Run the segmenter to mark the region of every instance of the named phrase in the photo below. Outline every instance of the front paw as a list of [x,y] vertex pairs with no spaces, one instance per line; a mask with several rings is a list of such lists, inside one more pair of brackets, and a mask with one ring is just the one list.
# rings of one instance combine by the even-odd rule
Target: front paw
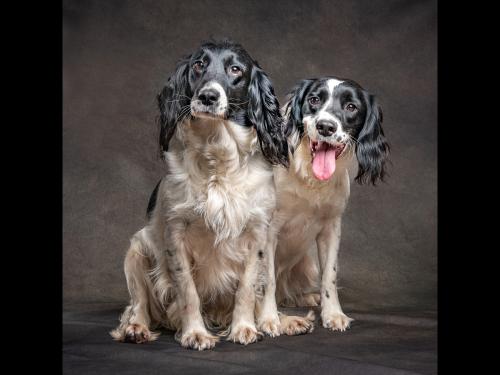
[[146,325],[135,323],[133,324],[128,324],[124,330],[119,328],[112,331],[111,334],[114,339],[118,341],[130,343],[135,343],[139,344],[156,340],[160,333],[151,332]]
[[315,315],[311,309],[306,317],[295,316],[291,316],[281,315],[281,333],[288,335],[300,335],[313,332],[314,326]]
[[262,334],[258,332],[254,325],[242,323],[230,328],[232,329],[227,338],[228,341],[232,341],[235,343],[239,343],[245,345],[256,342],[262,338]]
[[207,349],[212,349],[218,341],[218,337],[212,335],[205,330],[191,330],[187,332],[179,335],[181,337],[176,336],[176,340],[179,341],[182,347],[201,351]]
[[343,312],[338,313],[322,314],[323,327],[329,329],[333,331],[339,330],[340,331],[344,331],[349,328],[350,324],[354,319],[350,318],[346,315]]
[[258,330],[271,337],[276,337],[280,335],[281,327],[281,325],[279,317],[277,315],[273,317],[268,317],[261,319],[258,325]]

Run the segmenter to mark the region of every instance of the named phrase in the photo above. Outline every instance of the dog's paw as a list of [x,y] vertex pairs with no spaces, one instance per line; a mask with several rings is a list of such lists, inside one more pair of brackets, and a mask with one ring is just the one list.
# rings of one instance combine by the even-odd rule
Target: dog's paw
[[297,303],[297,307],[310,307],[319,306],[321,298],[319,293],[310,293],[302,295],[298,298]]
[[176,340],[180,343],[182,347],[201,351],[214,348],[215,344],[219,341],[218,337],[211,334],[205,330],[191,330],[185,333],[179,333],[175,335]]
[[111,332],[111,336],[118,341],[131,343],[135,343],[139,344],[156,340],[160,333],[155,333],[150,331],[147,326],[141,324],[135,323],[137,324],[130,324],[125,327],[125,330],[121,330],[117,329]]
[[341,331],[345,331],[350,325],[351,321],[355,320],[342,313],[332,313],[334,314],[322,315],[323,327],[334,331],[338,330]]
[[258,325],[258,329],[266,335],[270,336],[271,337],[276,337],[280,335],[281,327],[281,325],[280,320],[278,316],[275,317],[265,318],[260,321]]
[[246,345],[253,343],[262,339],[262,333],[258,332],[254,325],[247,324],[240,324],[230,328],[231,330],[227,338],[228,342],[229,341]]
[[281,319],[281,333],[288,335],[300,335],[313,332],[314,326],[315,315],[311,309],[306,317],[294,316],[290,316],[282,315],[280,321]]

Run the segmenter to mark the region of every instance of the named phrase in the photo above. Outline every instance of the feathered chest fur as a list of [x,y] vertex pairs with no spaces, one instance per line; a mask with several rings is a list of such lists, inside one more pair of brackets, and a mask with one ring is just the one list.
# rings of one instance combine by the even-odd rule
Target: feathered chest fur
[[173,192],[170,201],[170,214],[180,215],[193,222],[202,219],[208,231],[213,234],[215,245],[238,238],[244,230],[246,225],[252,218],[263,214],[274,201],[269,192],[273,176],[271,167],[264,159],[260,151],[255,130],[226,120],[197,119],[187,121],[177,128],[176,139],[167,155],[167,161],[169,169],[169,192]]
[[227,121],[201,120],[190,120],[178,127],[166,157],[168,172],[163,190],[166,194],[163,198],[164,219],[181,219],[185,224],[184,244],[191,259],[193,276],[199,295],[203,301],[211,300],[217,296],[232,296],[242,272],[251,244],[256,242],[256,238],[265,238],[265,233],[256,234],[256,230],[262,230],[264,223],[268,224],[275,205],[275,195],[272,166],[262,157],[255,130]]

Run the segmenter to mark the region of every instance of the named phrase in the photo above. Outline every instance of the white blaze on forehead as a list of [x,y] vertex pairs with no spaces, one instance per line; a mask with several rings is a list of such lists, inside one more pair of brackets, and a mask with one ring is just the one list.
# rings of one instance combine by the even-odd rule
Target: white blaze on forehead
[[215,89],[219,94],[220,95],[219,100],[219,107],[220,109],[224,109],[227,107],[228,103],[227,96],[224,89],[223,88],[218,82],[214,81],[210,81],[205,85],[204,89]]
[[343,83],[345,81],[341,81],[336,79],[330,78],[332,79],[328,79],[326,83],[328,88],[328,98],[320,110],[318,114],[318,120],[323,118],[324,119],[330,119],[334,121],[339,125],[340,125],[340,120],[335,116],[334,116],[325,110],[331,105],[331,104],[333,100],[333,93],[336,87]]
[[333,94],[334,89],[339,85],[344,82],[336,79],[330,78],[332,79],[328,79],[327,84],[329,90],[330,100]]

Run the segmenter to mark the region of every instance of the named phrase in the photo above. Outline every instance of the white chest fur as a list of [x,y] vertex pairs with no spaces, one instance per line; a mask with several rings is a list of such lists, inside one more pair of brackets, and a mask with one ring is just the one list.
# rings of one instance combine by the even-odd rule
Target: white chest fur
[[262,156],[259,149],[255,129],[241,126],[230,121],[202,119],[188,121],[178,128],[173,151],[167,154],[170,184],[169,191],[177,196],[172,197],[170,206],[172,211],[183,216],[196,216],[203,219],[208,229],[213,233],[216,245],[222,241],[234,239],[240,235],[251,218],[263,213],[269,206],[274,204],[274,198],[269,193],[272,182],[272,169]]

